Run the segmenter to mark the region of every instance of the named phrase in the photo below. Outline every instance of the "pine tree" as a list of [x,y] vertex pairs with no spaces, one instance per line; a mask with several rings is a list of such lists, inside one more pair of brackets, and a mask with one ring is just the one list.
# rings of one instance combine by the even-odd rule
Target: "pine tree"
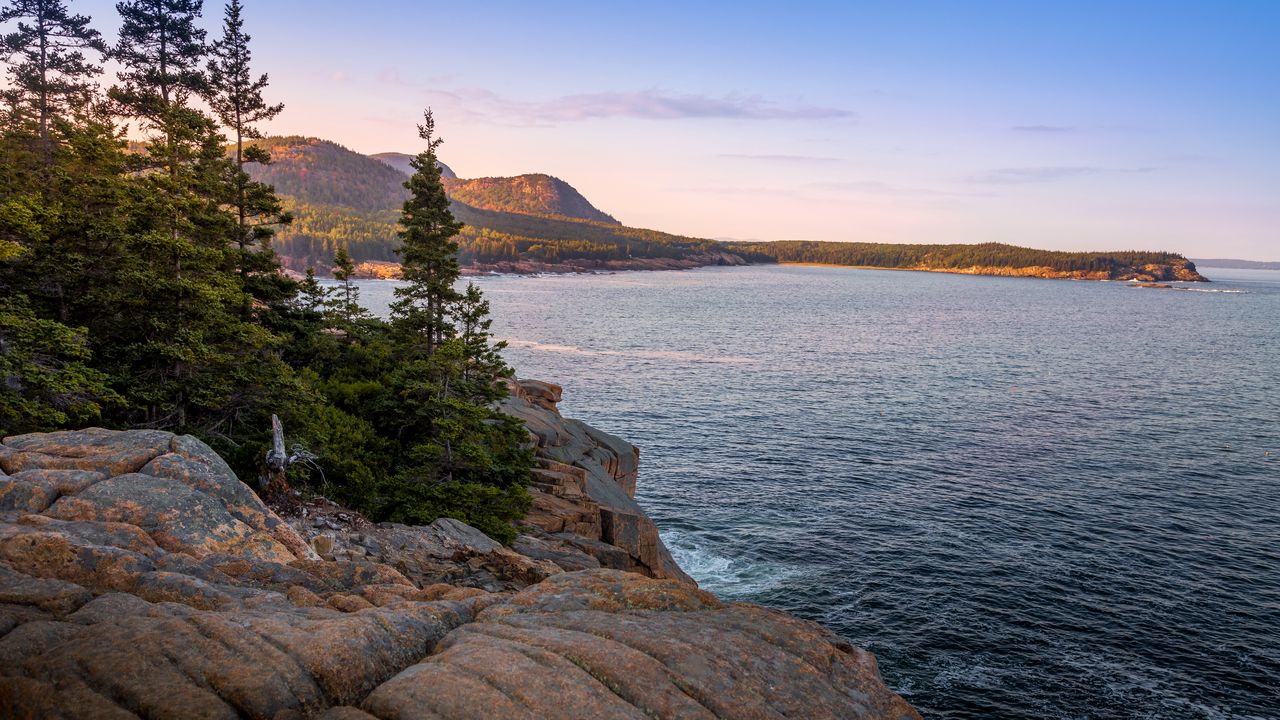
[[349,326],[359,320],[367,319],[369,315],[359,302],[359,288],[353,283],[355,268],[355,264],[348,253],[345,244],[338,249],[333,259],[333,275],[341,284],[335,294],[336,298],[332,305],[333,312]]
[[177,174],[179,164],[190,158],[182,153],[209,130],[210,121],[188,105],[190,97],[206,91],[207,79],[199,68],[205,54],[205,31],[195,24],[202,11],[203,0],[132,0],[119,2],[116,7],[122,18],[119,41],[110,55],[124,67],[118,78],[124,83],[111,89],[111,96],[127,115],[160,132],[162,142],[154,144],[152,156],[158,155],[171,174]]
[[212,58],[208,64],[208,87],[207,98],[216,116],[235,135],[237,167],[256,160],[244,157],[243,139],[262,137],[253,124],[274,118],[284,109],[283,104],[268,105],[261,94],[268,84],[268,77],[265,73],[254,80],[250,69],[251,55],[248,44],[252,37],[243,31],[242,6],[239,0],[232,0],[226,7],[222,38],[209,47]]
[[[272,286],[263,287],[262,274],[274,272],[276,260],[265,246],[274,234],[274,226],[291,222],[290,214],[284,212],[278,197],[269,185],[253,181],[243,168],[248,163],[270,164],[271,154],[263,148],[244,144],[245,139],[262,137],[255,124],[275,117],[284,109],[283,104],[268,105],[262,94],[269,82],[266,73],[254,79],[250,67],[252,57],[249,47],[250,36],[243,30],[242,7],[240,0],[232,0],[226,7],[222,37],[210,46],[205,97],[216,117],[234,136],[235,146],[234,167],[228,179],[231,193],[230,200],[238,219],[236,266],[248,289],[244,310],[247,315],[251,298],[267,301],[279,301],[279,297],[270,297]],[[252,256],[255,246],[260,257]]]
[[85,51],[106,52],[106,47],[97,31],[89,27],[90,17],[71,14],[63,0],[16,0],[0,9],[0,24],[17,20],[16,32],[0,37],[0,54],[10,58],[8,73],[11,87],[3,93],[14,117],[8,120],[11,129],[22,116],[30,115],[36,123],[43,164],[47,170],[52,166],[54,140],[52,132],[54,121],[87,104],[95,88],[94,79],[103,70],[86,59]]
[[507,346],[505,341],[493,342],[489,303],[475,284],[469,282],[465,291],[456,301],[453,312],[457,323],[457,336],[462,345],[465,359],[462,375],[463,381],[471,385],[471,394],[477,402],[491,402],[500,398],[506,393],[494,380],[511,375],[511,371],[499,353]]
[[451,213],[435,151],[443,141],[435,135],[435,126],[431,109],[424,111],[424,123],[418,126],[419,137],[426,141],[426,148],[409,162],[416,172],[403,184],[411,193],[402,210],[399,252],[405,285],[395,290],[396,301],[391,304],[392,322],[396,330],[408,338],[412,351],[427,356],[431,356],[451,333],[452,327],[446,317],[449,306],[456,300],[457,294],[453,287],[460,275],[457,257],[458,245],[454,238],[463,227]]

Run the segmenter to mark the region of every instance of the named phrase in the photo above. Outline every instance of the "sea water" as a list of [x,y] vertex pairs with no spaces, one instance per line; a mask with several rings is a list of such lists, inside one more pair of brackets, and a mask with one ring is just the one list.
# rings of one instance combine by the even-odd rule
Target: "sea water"
[[[817,620],[877,655],[885,680],[930,718],[1280,718],[1280,272],[1205,269],[1213,284],[1174,284],[1183,289],[1132,288],[1122,284],[793,266],[763,266],[607,275],[481,278],[476,281],[492,303],[494,327],[519,375],[563,384],[562,410],[643,448],[638,495],[682,566],[707,589],[728,600],[759,602]],[[364,303],[383,314],[395,283],[361,282]]]

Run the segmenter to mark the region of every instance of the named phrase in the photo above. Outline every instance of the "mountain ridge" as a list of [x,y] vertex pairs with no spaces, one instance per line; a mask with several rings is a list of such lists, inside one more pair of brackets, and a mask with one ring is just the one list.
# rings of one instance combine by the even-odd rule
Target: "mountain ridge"
[[[401,172],[407,176],[412,175],[414,171],[409,162],[416,156],[410,154],[397,152],[382,152],[368,155]],[[443,162],[436,161],[442,171],[442,178],[453,179],[458,177],[455,171]]]
[[[672,269],[756,263],[809,263],[972,274],[1092,280],[1204,281],[1192,262],[1175,253],[1137,251],[1076,253],[1040,250],[998,243],[924,245],[873,243],[719,241],[628,227],[596,208],[566,181],[541,173],[506,178],[461,179],[442,166],[455,217],[465,225],[458,236],[460,264],[470,272],[526,273]],[[341,246],[378,277],[395,277],[400,210],[407,193],[403,185],[410,156],[400,152],[365,156],[328,140],[292,136],[255,141],[272,151],[272,165],[247,167],[255,179],[274,184],[296,221],[279,232],[274,243],[286,266],[296,271],[316,266],[323,273]]]

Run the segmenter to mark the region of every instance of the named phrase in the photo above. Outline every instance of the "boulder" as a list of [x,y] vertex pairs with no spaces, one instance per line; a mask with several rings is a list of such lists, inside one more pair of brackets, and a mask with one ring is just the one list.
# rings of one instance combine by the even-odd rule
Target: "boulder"
[[[599,568],[602,564],[596,557],[584,551],[568,540],[551,537],[535,537],[521,533],[512,545],[512,549],[522,555],[532,558],[546,560],[554,563],[563,570],[570,571]],[[584,539],[574,535],[574,539]],[[620,550],[613,548],[624,555]]]
[[149,461],[168,450],[174,436],[168,432],[139,430],[124,432],[95,428],[42,434],[38,433],[6,437],[0,448],[0,468],[10,475],[26,470],[41,469],[64,469],[97,471],[111,476],[137,472]]
[[158,545],[170,552],[181,552],[200,557],[216,553],[236,553],[261,559],[287,562],[296,558],[285,546],[269,534],[259,531],[237,518],[219,498],[201,492],[182,480],[139,473],[131,473],[113,477],[95,484],[79,494],[60,498],[45,514],[52,518],[75,521],[119,522],[136,526],[146,531]]
[[81,470],[46,470],[23,470],[10,476],[0,477],[0,510],[18,510],[36,514],[47,509],[59,496],[75,494],[108,477],[100,472]]
[[907,703],[884,687],[872,656],[839,640],[818,625],[782,613],[747,605],[727,605],[687,584],[607,570],[560,574],[480,613],[476,621],[450,632],[432,655],[373,690],[361,707],[377,718],[431,717],[467,719],[567,717],[639,720],[643,718],[813,718],[920,718]]
[[269,536],[298,558],[314,559],[314,554],[298,534],[264,505],[254,492],[241,482],[227,464],[203,442],[189,436],[173,437],[170,452],[156,457],[141,469],[140,473],[176,480],[199,492],[216,499],[233,517],[258,532]]

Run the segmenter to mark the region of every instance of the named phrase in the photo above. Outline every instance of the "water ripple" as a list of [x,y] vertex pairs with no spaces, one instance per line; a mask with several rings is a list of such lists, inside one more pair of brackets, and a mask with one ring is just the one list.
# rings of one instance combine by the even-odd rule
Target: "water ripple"
[[[1278,718],[1280,710],[1280,273],[1214,273],[1213,292],[1136,291],[1118,283],[1062,282],[826,268],[774,267],[574,277],[482,278],[501,335],[515,339],[505,353],[522,374],[564,384],[563,411],[637,443],[643,454],[640,494],[682,566],[722,598],[763,603],[818,620],[877,654],[886,680],[931,718]],[[390,284],[368,283],[364,299],[383,309]]]

